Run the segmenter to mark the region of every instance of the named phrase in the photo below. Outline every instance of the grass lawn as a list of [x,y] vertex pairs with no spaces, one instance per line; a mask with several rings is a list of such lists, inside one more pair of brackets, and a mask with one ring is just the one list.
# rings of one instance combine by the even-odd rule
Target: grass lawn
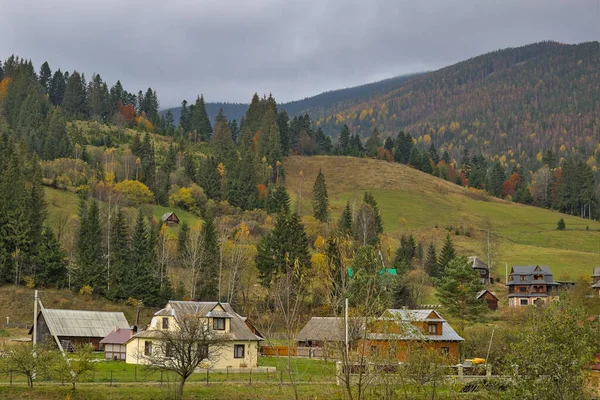
[[[333,222],[337,220],[346,202],[360,206],[365,191],[370,191],[378,202],[384,225],[385,234],[394,241],[403,233],[411,233],[424,242],[435,241],[439,250],[442,246],[447,226],[469,231],[471,236],[452,236],[460,255],[483,255],[481,240],[481,230],[485,220],[489,219],[500,242],[499,257],[495,267],[496,275],[504,277],[504,265],[549,265],[557,280],[560,276],[575,278],[592,273],[592,267],[600,264],[600,223],[531,206],[526,206],[497,199],[473,192],[403,165],[374,160],[343,157],[320,156],[316,157],[288,157],[284,164],[286,171],[286,185],[293,198],[292,204],[296,204],[302,186],[302,209],[305,215],[311,212],[311,189],[319,169],[323,171],[327,183]],[[564,218],[567,229],[563,231],[555,230],[559,218]]]

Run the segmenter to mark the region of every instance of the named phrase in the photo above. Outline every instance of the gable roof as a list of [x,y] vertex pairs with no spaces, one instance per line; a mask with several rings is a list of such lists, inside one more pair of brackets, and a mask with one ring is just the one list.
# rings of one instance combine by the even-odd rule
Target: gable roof
[[[559,284],[553,281],[552,274],[548,266],[513,266],[510,274],[514,278],[506,283],[507,286],[519,284],[518,285],[540,284],[553,285],[558,286]],[[545,278],[542,280],[533,280],[533,275],[541,275]],[[514,279],[518,276],[524,276],[524,280],[518,279]]]
[[298,334],[297,337],[297,341],[345,341],[344,322],[344,318],[338,317],[312,317]]
[[179,220],[179,219],[174,212],[167,212],[162,215],[161,219],[163,222],[168,220],[171,216],[173,216]]
[[479,291],[476,296],[477,299],[479,299],[487,292],[489,292],[497,301],[498,299],[497,295],[493,292],[490,291],[486,289]]
[[119,312],[86,311],[78,310],[49,309],[42,309],[38,315],[42,315],[51,334],[58,336],[85,337],[98,337],[103,338],[116,327],[124,329],[128,329],[129,325],[123,313]]
[[[430,309],[419,310],[399,309],[387,309],[381,319],[394,320],[402,327],[402,333],[371,333],[367,335],[369,339],[376,340],[415,340],[438,341],[465,341],[436,310]],[[425,334],[412,324],[413,321],[420,322],[442,322],[442,335],[433,335]]]
[[[230,336],[230,340],[262,340],[263,338],[254,334],[240,315],[235,312],[229,303],[213,302],[177,301],[172,300],[168,302],[167,306],[154,314],[156,316],[172,316],[176,318],[188,315],[195,315],[207,318],[226,318],[230,319],[231,327]],[[144,333],[142,331],[133,337],[145,337],[140,335]]]
[[469,258],[468,256],[468,261],[472,264],[472,268],[475,269],[480,269],[489,270],[489,266],[476,256],[470,256]]
[[116,330],[113,330],[100,341],[101,344],[123,344],[128,341],[131,337],[131,328],[125,329],[120,328]]

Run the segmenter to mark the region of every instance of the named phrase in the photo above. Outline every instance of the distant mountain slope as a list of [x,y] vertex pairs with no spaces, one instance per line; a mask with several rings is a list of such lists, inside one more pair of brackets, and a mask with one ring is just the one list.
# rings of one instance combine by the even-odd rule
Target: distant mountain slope
[[600,42],[588,42],[575,45],[568,45],[551,42],[543,42],[522,47],[505,49],[482,55],[413,79],[397,88],[383,92],[363,102],[342,101],[328,106],[312,107],[307,111],[328,134],[337,135],[344,123],[352,130],[367,137],[375,126],[384,135],[395,135],[400,129],[404,129],[426,144],[431,141],[450,150],[464,147],[476,149],[492,155],[504,155],[508,158],[518,158],[523,150],[530,157],[552,146],[562,156],[576,151],[590,157],[598,143],[600,104]]
[[[315,96],[308,97],[303,99],[281,104],[280,107],[286,110],[291,117],[302,114],[321,107],[327,107],[342,102],[352,102],[357,103],[368,101],[371,96],[391,90],[396,89],[409,80],[417,77],[423,75],[423,73],[415,73],[417,74],[404,75],[383,80],[354,87],[324,92]],[[235,119],[238,121],[247,111],[249,104],[243,103],[206,102],[206,108],[209,117],[213,122],[221,107],[228,119]],[[180,107],[176,107],[170,109],[174,117],[175,122],[178,123],[180,115]],[[162,111],[164,114],[167,110]]]

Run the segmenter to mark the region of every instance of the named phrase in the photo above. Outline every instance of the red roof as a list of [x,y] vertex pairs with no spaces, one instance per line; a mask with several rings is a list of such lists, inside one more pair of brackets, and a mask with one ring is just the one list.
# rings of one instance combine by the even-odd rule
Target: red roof
[[131,338],[131,329],[120,329],[122,328],[112,331],[99,342],[102,344],[123,344]]

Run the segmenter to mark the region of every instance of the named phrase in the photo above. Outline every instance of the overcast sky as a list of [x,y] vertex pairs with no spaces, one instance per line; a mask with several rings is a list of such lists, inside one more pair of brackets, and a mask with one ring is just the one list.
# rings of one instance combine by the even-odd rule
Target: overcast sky
[[192,101],[198,93],[203,93],[207,101],[248,102],[254,92],[265,93],[272,92],[278,102],[299,99],[328,90],[357,85],[407,73],[435,69],[493,50],[547,40],[574,43],[600,39],[600,0],[332,0],[175,0],[65,0],[0,0],[0,57],[3,61],[12,53],[32,59],[38,70],[42,61],[48,61],[53,71],[57,68],[82,71],[88,79],[97,71],[110,86],[119,78],[127,90],[136,92],[149,86],[157,90],[162,108],[178,105],[184,97]]

